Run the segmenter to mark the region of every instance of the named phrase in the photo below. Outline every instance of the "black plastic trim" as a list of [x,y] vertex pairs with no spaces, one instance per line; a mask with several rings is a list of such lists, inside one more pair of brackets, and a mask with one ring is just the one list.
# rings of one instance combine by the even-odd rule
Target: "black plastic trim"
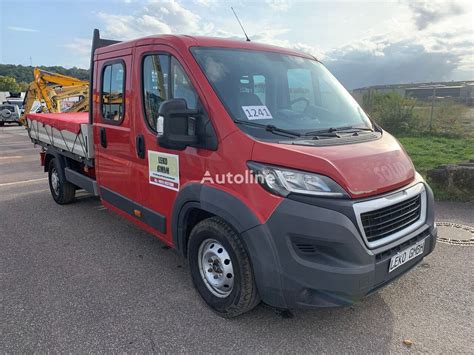
[[198,183],[190,183],[183,187],[178,194],[173,207],[171,228],[172,228],[173,241],[176,249],[185,255],[187,243],[186,238],[186,228],[188,213],[194,209],[198,209],[222,218],[234,228],[239,233],[243,233],[247,230],[260,225],[260,221],[246,205],[237,198],[226,192],[216,188]]
[[69,168],[64,168],[66,180],[75,185],[98,197],[99,191],[97,182],[93,179]]
[[[146,224],[161,233],[166,233],[166,217],[162,215],[136,203],[130,199],[109,189],[104,187],[100,187],[100,195],[103,200],[109,203],[130,215],[136,218],[140,221]],[[141,212],[141,217],[139,218],[134,214],[135,209]]]

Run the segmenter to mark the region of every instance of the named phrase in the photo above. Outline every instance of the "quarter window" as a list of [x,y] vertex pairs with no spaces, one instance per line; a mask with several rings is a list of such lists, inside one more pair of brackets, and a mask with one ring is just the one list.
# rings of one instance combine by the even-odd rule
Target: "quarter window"
[[186,100],[187,106],[190,109],[195,109],[197,105],[197,94],[184,71],[182,67],[175,58],[172,58],[173,85],[173,98],[182,98]]
[[154,130],[156,130],[156,124],[158,116],[158,111],[162,102],[170,98],[169,95],[169,56],[165,55],[149,55],[145,57],[143,64],[143,83],[144,97],[145,115],[149,125]]
[[124,111],[124,84],[125,80],[124,75],[124,67],[123,63],[113,63],[115,64],[106,65],[103,70],[102,81],[101,99],[102,107],[102,115],[107,120],[118,122],[122,120]]
[[143,77],[143,96],[146,120],[150,128],[156,132],[156,125],[160,106],[163,101],[173,98],[181,98],[185,100],[188,108],[193,109],[197,108],[198,96],[183,68],[175,58],[165,54],[154,54],[145,56],[143,63],[142,73]]

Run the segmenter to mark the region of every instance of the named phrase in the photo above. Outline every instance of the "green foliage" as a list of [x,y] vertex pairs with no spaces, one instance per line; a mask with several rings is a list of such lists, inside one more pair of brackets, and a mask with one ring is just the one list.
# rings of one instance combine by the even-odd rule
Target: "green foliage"
[[26,92],[28,89],[29,84],[26,82],[21,82],[19,83],[20,89],[21,92]]
[[[33,79],[33,71],[34,67],[30,66],[26,66],[9,64],[0,64],[0,76],[7,76],[15,78],[18,83],[30,83]],[[49,67],[43,66],[39,66],[40,69],[73,77],[84,80],[89,80],[89,70],[79,68],[75,67],[68,69],[61,66],[53,66]]]
[[21,91],[20,90],[20,86],[15,79],[15,78],[7,76],[0,76],[0,91],[17,92]]
[[449,137],[431,136],[426,135],[417,137],[411,136],[403,136],[398,138],[409,154],[416,168],[422,175],[426,175],[427,170],[437,167],[444,164],[449,164],[458,163],[465,160],[474,159],[474,138]]
[[385,129],[390,132],[395,134],[400,133],[412,132],[419,129],[419,124],[414,109],[416,105],[417,101],[410,98],[406,98],[395,92],[383,93],[372,92],[370,95],[365,95],[363,106],[370,114],[372,118],[376,121]]
[[419,135],[426,134],[450,137],[457,137],[461,136],[474,137],[474,121],[471,109],[465,105],[448,98],[439,98],[434,102],[433,108],[431,102],[417,100],[413,98],[407,98],[395,92],[384,93],[372,92],[364,96],[362,105],[369,115],[385,129],[391,133],[398,135],[402,134]]
[[472,109],[451,99],[439,99],[434,104],[432,121],[430,124],[431,116],[431,102],[420,102],[415,109],[416,115],[419,122],[420,132],[429,132],[431,127],[431,133],[436,135],[445,136],[474,136],[474,121],[472,115]]
[[[424,135],[416,137],[412,136],[403,136],[398,138],[409,154],[415,166],[416,170],[422,174],[426,178],[427,171],[441,165],[457,163],[471,159],[474,159],[474,138],[470,137],[445,137]],[[457,196],[445,190],[444,186],[438,186],[429,182],[435,193],[435,197],[439,200],[468,200],[470,196]]]

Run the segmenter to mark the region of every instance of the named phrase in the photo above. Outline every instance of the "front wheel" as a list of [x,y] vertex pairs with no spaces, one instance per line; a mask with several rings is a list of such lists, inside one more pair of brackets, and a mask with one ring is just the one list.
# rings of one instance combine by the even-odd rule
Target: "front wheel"
[[48,173],[48,177],[51,194],[56,203],[61,204],[67,204],[73,202],[75,198],[75,186],[67,181],[65,180],[64,176],[60,172],[62,168],[58,160],[55,158],[49,162]]
[[214,217],[200,222],[193,229],[190,236],[188,247],[188,255],[191,274],[193,282],[200,295],[209,306],[222,317],[229,318],[237,316],[254,308],[260,301],[254,279],[252,267],[246,250],[238,233],[220,218]]

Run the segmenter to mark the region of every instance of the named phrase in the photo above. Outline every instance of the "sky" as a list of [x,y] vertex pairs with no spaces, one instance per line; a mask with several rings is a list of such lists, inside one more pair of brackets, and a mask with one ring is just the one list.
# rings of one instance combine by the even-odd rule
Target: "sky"
[[36,0],[0,0],[0,62],[4,64],[75,66],[88,69],[92,31],[99,27],[103,38],[125,40],[153,34],[168,33],[226,37],[242,39],[243,35],[230,7],[234,7],[252,41],[273,44],[305,51],[320,59],[348,89],[370,85],[474,79],[474,1],[452,0],[341,1],[255,0],[95,0]]

